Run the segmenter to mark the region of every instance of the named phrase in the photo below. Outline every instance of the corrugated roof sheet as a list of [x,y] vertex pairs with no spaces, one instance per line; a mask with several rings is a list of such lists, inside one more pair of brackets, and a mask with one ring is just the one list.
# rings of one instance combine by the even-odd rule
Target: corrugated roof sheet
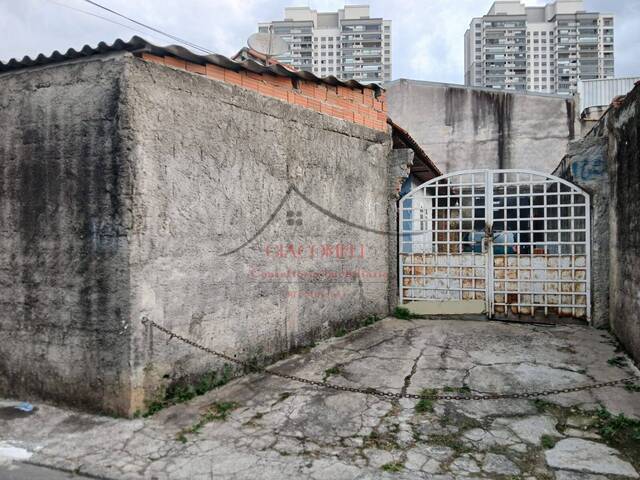
[[35,59],[26,56],[20,60],[14,58],[5,63],[0,62],[0,73],[17,70],[30,67],[39,66],[111,52],[126,51],[134,53],[140,53],[145,52],[160,56],[169,55],[187,61],[200,64],[210,63],[220,67],[236,71],[245,70],[257,73],[269,73],[275,75],[302,79],[309,81],[352,88],[368,88],[379,92],[383,90],[378,84],[362,84],[354,80],[342,81],[333,76],[319,77],[310,72],[289,70],[280,64],[265,66],[253,60],[234,61],[225,56],[217,54],[205,55],[198,55],[179,45],[157,46],[138,36],[133,36],[128,42],[118,38],[110,45],[102,41],[95,47],[85,45],[81,50],[69,49],[64,54],[56,50],[50,55],[39,54]]
[[608,106],[615,96],[626,94],[634,88],[634,84],[640,80],[640,76],[634,77],[628,77],[588,80],[582,80],[578,82],[578,90],[580,103],[579,112],[581,113],[586,109],[590,107]]

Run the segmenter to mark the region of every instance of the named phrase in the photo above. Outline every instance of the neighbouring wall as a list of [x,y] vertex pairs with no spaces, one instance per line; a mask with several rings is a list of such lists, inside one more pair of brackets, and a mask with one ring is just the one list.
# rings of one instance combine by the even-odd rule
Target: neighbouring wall
[[591,269],[592,325],[599,327],[607,326],[609,322],[609,209],[609,180],[607,163],[608,138],[602,129],[594,129],[587,137],[570,143],[567,154],[560,163],[553,174],[571,182],[589,193],[591,202]]
[[129,415],[162,395],[165,387],[222,367],[220,362],[141,324],[144,316],[183,335],[241,359],[266,362],[373,314],[384,315],[389,309],[389,203],[395,192],[390,192],[389,169],[390,135],[199,75],[148,62],[126,53],[0,75],[0,150],[2,158],[2,216],[0,329],[12,342],[0,342],[0,394],[50,399],[90,409]]
[[576,123],[573,98],[552,95],[516,93],[446,84],[401,79],[386,84],[389,114],[392,119],[407,129],[444,173],[477,168],[523,168],[550,173],[567,151],[567,142],[576,136]]
[[640,83],[626,97],[621,107],[610,111],[606,119],[606,126],[608,133],[608,167],[611,193],[609,207],[610,221],[610,322],[614,333],[636,360],[640,361],[640,218],[638,210],[640,203]]

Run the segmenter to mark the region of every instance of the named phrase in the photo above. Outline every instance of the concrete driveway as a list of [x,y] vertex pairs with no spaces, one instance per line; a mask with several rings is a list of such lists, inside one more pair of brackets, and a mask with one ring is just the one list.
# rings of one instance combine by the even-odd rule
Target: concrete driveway
[[[372,396],[321,389],[268,376],[252,375],[238,379],[195,400],[165,409],[151,418],[127,420],[93,416],[41,404],[33,416],[0,415],[0,477],[16,464],[12,458],[54,468],[109,479],[241,479],[272,478],[319,479],[412,478],[439,479],[476,478],[571,479],[637,478],[640,470],[640,424],[626,417],[640,417],[640,389],[617,387],[551,396],[536,400],[435,401],[387,400]],[[328,378],[333,383],[419,393],[424,389],[437,389],[442,392],[512,392],[580,385],[627,376],[637,371],[617,349],[614,339],[606,332],[578,326],[556,327],[459,320],[400,320],[389,318],[343,337],[328,340],[307,353],[291,357],[273,366],[279,370],[314,379]]]

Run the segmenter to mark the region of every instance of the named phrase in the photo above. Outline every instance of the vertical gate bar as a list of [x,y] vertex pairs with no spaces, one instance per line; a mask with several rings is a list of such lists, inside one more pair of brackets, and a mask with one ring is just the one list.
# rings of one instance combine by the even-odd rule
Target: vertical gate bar
[[493,293],[494,289],[493,278],[493,235],[492,231],[493,219],[493,171],[486,169],[485,176],[485,232],[489,231],[489,237],[486,241],[485,264],[485,294],[487,299],[486,303],[487,315],[490,319],[494,314],[494,302]]
[[404,305],[403,288],[404,262],[403,248],[404,234],[404,203],[408,196],[404,196],[406,197],[400,199],[398,211],[399,217],[398,241],[399,251],[399,273],[398,277],[399,297],[399,304]]
[[562,288],[561,276],[562,272],[561,265],[561,255],[562,245],[560,241],[562,216],[561,214],[562,210],[561,203],[561,183],[556,180],[557,196],[556,226],[555,233],[557,253],[557,264],[558,274],[557,283],[558,315],[560,318],[562,310],[562,296],[561,292]]
[[584,222],[585,234],[585,267],[586,273],[585,277],[586,281],[585,289],[586,297],[586,315],[588,324],[592,325],[591,310],[591,217],[590,198],[585,192],[584,196],[585,202],[585,218]]
[[[548,234],[547,230],[548,224],[548,194],[547,187],[543,183],[542,188],[544,194],[543,197],[543,234],[542,232],[544,255],[544,264],[548,267],[549,257],[549,250],[547,242],[548,238]],[[546,282],[542,281],[543,296],[544,308],[544,317],[547,318],[549,314],[548,303],[547,286]]]

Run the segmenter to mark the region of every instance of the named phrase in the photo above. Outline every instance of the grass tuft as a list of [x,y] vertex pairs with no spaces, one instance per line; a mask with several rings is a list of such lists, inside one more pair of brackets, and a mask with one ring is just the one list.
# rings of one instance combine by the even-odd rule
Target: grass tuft
[[346,335],[348,333],[346,329],[342,327],[341,327],[337,329],[334,334],[335,337],[342,337]]
[[225,421],[228,417],[232,410],[237,408],[238,404],[234,402],[217,402],[210,405],[207,411],[201,415],[200,420],[191,426],[191,427],[183,429],[176,435],[176,440],[182,443],[187,443],[187,434],[198,434],[205,425],[213,421]]
[[382,470],[387,472],[396,473],[401,471],[405,468],[404,467],[403,463],[399,462],[390,462],[381,466]]
[[324,374],[323,381],[326,381],[330,376],[335,375],[340,375],[342,371],[339,365],[335,365],[335,366],[329,368],[324,371]]
[[374,314],[373,314],[366,317],[363,322],[363,326],[368,326],[373,324],[381,320],[381,318]]
[[628,364],[627,363],[626,357],[622,356],[618,356],[608,359],[607,362],[608,364],[613,366],[620,367],[624,367]]
[[415,407],[415,411],[420,414],[425,413],[429,413],[434,411],[434,399],[428,397],[432,397],[437,394],[437,390],[433,389],[422,389],[420,393],[421,399],[416,403]]
[[221,370],[207,373],[200,378],[197,383],[191,384],[177,383],[167,388],[164,399],[154,401],[149,404],[146,412],[142,416],[147,417],[151,416],[163,409],[169,406],[186,402],[196,397],[204,394],[229,382],[233,378],[232,369],[229,364],[225,364]]
[[596,412],[598,419],[596,426],[600,435],[608,441],[617,440],[622,440],[624,436],[635,441],[640,441],[640,421],[626,417],[623,413],[614,415],[601,407]]
[[461,386],[463,387],[458,387],[444,386],[442,390],[446,393],[454,393],[470,394],[471,392],[471,388],[466,385]]
[[411,314],[410,310],[404,307],[397,307],[394,309],[393,316],[396,318],[405,320],[409,320],[416,317],[412,312]]
[[550,449],[554,447],[556,443],[556,439],[553,437],[545,434],[541,436],[541,446],[545,449]]
[[455,451],[458,455],[472,451],[468,446],[463,443],[462,440],[455,435],[451,434],[433,434],[428,437],[428,442],[437,445],[444,446],[450,448]]

